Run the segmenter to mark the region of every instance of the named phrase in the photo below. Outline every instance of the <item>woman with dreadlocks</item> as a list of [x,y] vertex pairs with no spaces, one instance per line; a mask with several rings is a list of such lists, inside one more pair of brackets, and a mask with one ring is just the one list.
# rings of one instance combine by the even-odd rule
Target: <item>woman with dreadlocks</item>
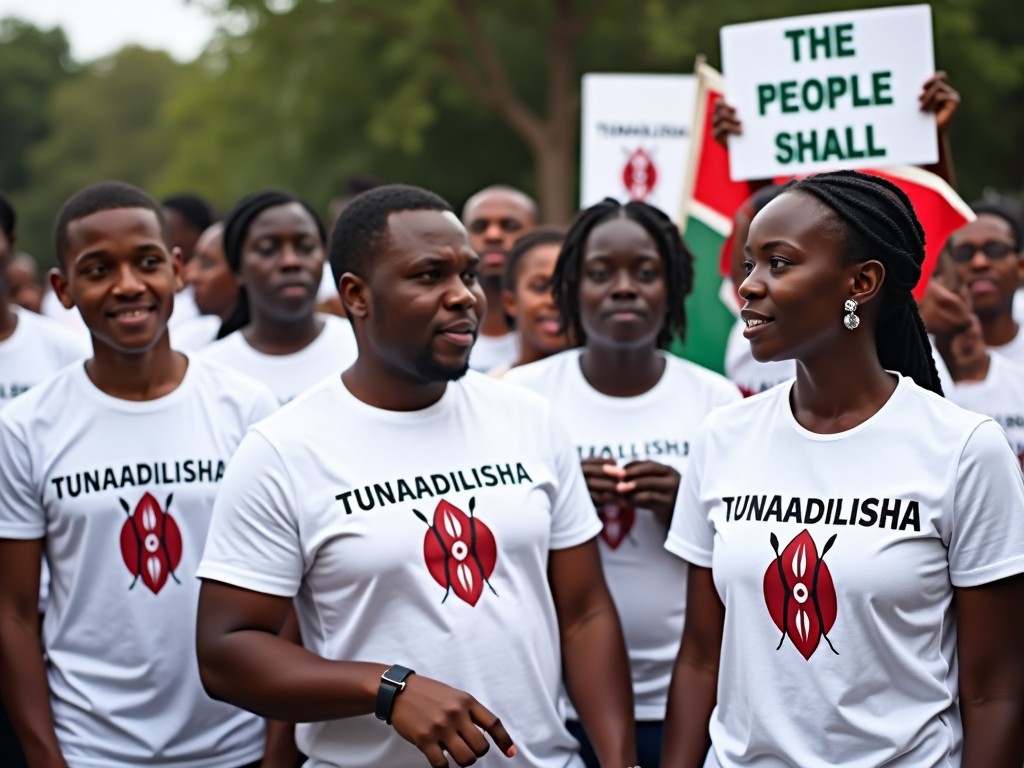
[[[554,404],[578,449],[591,497],[604,523],[599,545],[606,577],[621,618],[631,663],[639,763],[645,766],[657,766],[670,676],[682,631],[685,608],[686,565],[663,549],[680,479],[687,467],[689,443],[709,410],[740,398],[737,389],[723,377],[664,352],[674,335],[684,336],[686,328],[685,299],[692,287],[693,261],[675,225],[658,209],[637,201],[622,205],[610,198],[581,212],[569,231],[555,267],[552,287],[564,326],[582,346],[509,371],[505,378],[538,391]],[[570,728],[583,743],[587,765],[597,765],[572,711]]]
[[670,692],[663,766],[1000,766],[1019,768],[1024,760],[1024,521],[1024,484],[1006,440],[993,420],[960,409],[943,399],[927,337],[911,294],[924,261],[923,231],[906,196],[887,180],[840,170],[792,182],[752,220],[746,246],[746,278],[740,289],[747,337],[757,360],[796,360],[796,380],[711,414],[695,442],[666,546],[690,564],[686,624]]
[[325,261],[325,232],[321,220],[309,205],[286,191],[269,190],[245,196],[236,205],[224,223],[223,244],[226,260],[238,277],[241,286],[233,314],[224,321],[215,342],[202,350],[204,355],[267,384],[281,403],[286,402],[321,379],[347,368],[356,358],[355,338],[348,320],[315,312],[316,295]]

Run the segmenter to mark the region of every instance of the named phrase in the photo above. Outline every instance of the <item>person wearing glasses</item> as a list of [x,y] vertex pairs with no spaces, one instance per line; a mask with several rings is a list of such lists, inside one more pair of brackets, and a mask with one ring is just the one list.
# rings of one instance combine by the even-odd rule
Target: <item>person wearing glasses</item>
[[956,319],[951,329],[936,334],[936,347],[948,367],[953,384],[945,388],[947,398],[962,407],[991,417],[1002,427],[1016,455],[1024,462],[1024,337],[1012,312],[1013,299],[1021,272],[1020,225],[1009,211],[994,204],[975,205],[978,218],[953,234],[942,254],[938,274],[932,278],[944,287],[943,298],[947,317]]
[[953,278],[980,321],[982,337],[989,349],[1007,358],[1024,363],[1024,335],[1013,315],[1014,295],[1024,278],[1024,253],[1021,246],[1021,225],[1012,212],[996,203],[978,203],[973,208],[978,217],[952,234],[947,245],[947,253]]

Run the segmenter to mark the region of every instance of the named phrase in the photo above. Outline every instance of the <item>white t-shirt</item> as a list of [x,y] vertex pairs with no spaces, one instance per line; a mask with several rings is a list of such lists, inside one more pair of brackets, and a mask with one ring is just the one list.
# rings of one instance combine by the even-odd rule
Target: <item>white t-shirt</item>
[[190,322],[202,316],[195,301],[194,289],[190,284],[175,294],[174,304],[172,313],[168,320],[168,327],[173,328]]
[[996,353],[990,353],[990,364],[988,374],[983,381],[965,381],[957,383],[947,394],[949,400],[964,408],[991,417],[1003,428],[1014,452],[1024,465],[1024,364],[1009,360]]
[[[548,552],[586,542],[601,532],[572,445],[540,396],[474,372],[448,385],[439,402],[416,412],[394,412],[371,407],[352,395],[338,376],[332,376],[249,431],[229,467],[216,506],[199,576],[295,600],[305,646],[325,659],[398,663],[470,693],[501,718],[519,751],[513,762],[493,749],[476,765],[493,768],[513,764],[538,768],[580,768],[576,742],[565,730],[558,695],[561,673],[559,631],[547,576]],[[426,760],[420,751],[371,715],[297,726],[297,740],[311,767],[421,768]]]
[[258,759],[262,753],[262,723],[257,717],[206,696],[199,679],[194,640],[199,582],[195,576],[222,471],[248,426],[278,406],[266,388],[226,368],[192,358],[183,382],[169,395],[141,403],[112,397],[95,388],[82,366],[72,366],[17,399],[0,414],[0,538],[42,539],[52,576],[50,600],[42,628],[56,734],[70,768],[135,768],[144,764],[182,768],[229,768]]
[[269,355],[258,351],[248,344],[241,332],[235,332],[205,347],[201,353],[204,357],[220,362],[268,385],[280,403],[285,403],[326,377],[344,370],[354,362],[358,354],[355,337],[349,320],[332,315],[321,314],[317,316],[324,321],[324,327],[315,340],[298,352],[286,355]]
[[197,317],[173,327],[168,328],[172,349],[188,352],[200,350],[214,342],[222,323],[221,319],[215,315],[201,315]]
[[485,372],[502,365],[512,365],[518,357],[518,335],[514,332],[510,332],[499,337],[478,335],[471,351],[469,362],[471,368],[478,371]]
[[727,341],[725,357],[725,374],[740,390],[746,396],[759,393],[795,377],[796,373],[796,365],[794,360],[759,362],[752,355],[749,341],[742,335],[745,324],[742,320],[737,320],[730,331]]
[[1015,361],[1024,364],[1024,326],[1022,326],[1013,340],[1003,345],[994,346],[990,346],[989,349],[1005,357],[1006,359]]
[[711,569],[726,611],[716,705],[709,727],[713,746],[705,766],[822,765],[869,768],[885,765],[960,766],[963,731],[958,703],[954,587],[977,587],[1024,571],[1024,488],[1020,468],[993,420],[968,412],[901,377],[892,396],[872,418],[839,434],[815,434],[798,425],[789,406],[790,384],[712,413],[697,438],[666,546],[693,564]]
[[1018,324],[1024,323],[1024,288],[1018,288],[1015,293],[1013,299],[1012,312],[1014,320],[1018,322]]
[[[578,458],[609,457],[622,467],[633,461],[650,460],[669,466],[686,475],[690,444],[702,420],[714,408],[740,399],[737,387],[723,377],[677,357],[665,356],[666,368],[659,382],[650,391],[635,397],[624,398],[602,395],[587,382],[580,368],[581,349],[573,349],[525,366],[513,368],[504,379],[530,388],[548,398],[576,446]],[[636,720],[659,721],[664,719],[669,683],[682,634],[685,610],[687,564],[663,549],[667,530],[649,509],[626,506],[600,510],[604,525],[600,538],[600,549],[605,575],[621,619],[630,657]]]
[[81,343],[79,338],[50,319],[17,306],[12,306],[17,322],[14,332],[7,339],[0,341],[0,409],[14,398],[68,365],[87,357],[91,351]]

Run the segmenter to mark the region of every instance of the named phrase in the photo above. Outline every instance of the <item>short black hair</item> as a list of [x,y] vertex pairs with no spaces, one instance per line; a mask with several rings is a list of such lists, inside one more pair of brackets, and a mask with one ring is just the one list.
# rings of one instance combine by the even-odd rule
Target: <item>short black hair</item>
[[529,209],[534,220],[539,219],[539,209],[536,200],[530,195],[522,190],[512,186],[504,184],[493,184],[479,190],[468,197],[463,206],[463,210],[461,218],[464,222],[467,218],[467,212],[471,204],[482,196],[491,193],[502,193],[515,195],[521,197]]
[[192,193],[184,193],[170,196],[162,200],[161,205],[177,212],[186,222],[202,233],[215,222],[215,217],[209,204],[199,195]]
[[374,259],[389,242],[388,218],[394,213],[417,210],[431,210],[453,212],[450,204],[439,195],[423,188],[400,184],[392,184],[375,187],[354,197],[335,222],[330,239],[329,259],[336,285],[347,271],[365,278]]
[[13,239],[17,222],[17,214],[12,202],[1,190],[0,192],[0,229],[10,244]]
[[1007,205],[996,201],[984,200],[970,205],[975,215],[990,215],[1003,219],[1010,227],[1013,232],[1015,244],[1015,248],[1019,253],[1022,249],[1022,224],[1018,215]]
[[518,238],[508,253],[504,278],[504,289],[510,292],[514,291],[520,265],[525,255],[537,247],[547,245],[562,245],[565,240],[566,232],[561,229],[550,227],[541,227],[533,230]]
[[895,370],[911,378],[921,387],[943,395],[929,339],[912,292],[920,279],[925,255],[925,234],[908,197],[897,185],[883,178],[850,170],[843,170],[818,174],[787,183],[783,192],[798,191],[810,195],[832,211],[844,241],[845,256],[851,264],[876,259],[884,265],[885,273],[875,338],[879,362],[886,370]]
[[687,327],[685,300],[692,290],[694,277],[693,255],[684,243],[678,228],[663,211],[646,203],[633,201],[623,204],[613,198],[606,199],[578,213],[567,235],[552,278],[554,299],[563,319],[563,331],[571,331],[580,346],[585,344],[586,338],[579,312],[579,289],[585,244],[591,232],[597,225],[614,218],[627,218],[641,225],[652,238],[665,264],[665,280],[667,291],[667,314],[657,340],[659,347],[667,348],[675,337],[684,340]]
[[57,217],[55,227],[55,244],[58,261],[62,264],[67,244],[67,230],[70,223],[102,211],[131,208],[147,209],[153,211],[157,218],[162,235],[166,241],[166,225],[161,206],[152,197],[136,186],[120,181],[103,181],[86,187],[72,195],[63,205]]

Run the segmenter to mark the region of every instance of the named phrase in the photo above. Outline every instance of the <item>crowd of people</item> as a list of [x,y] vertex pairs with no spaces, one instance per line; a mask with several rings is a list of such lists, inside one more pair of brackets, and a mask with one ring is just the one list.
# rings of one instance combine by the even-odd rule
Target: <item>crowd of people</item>
[[[497,184],[470,196],[460,212],[426,188],[365,183],[333,207],[330,225],[299,195],[273,188],[242,197],[220,221],[197,194],[157,200],[127,183],[105,180],[76,191],[57,214],[49,286],[32,258],[18,252],[15,202],[0,195],[0,691],[5,709],[0,764],[38,768],[330,768],[499,765],[563,768],[942,765],[1019,768],[1024,761],[1024,340],[1024,248],[1015,211],[990,201],[973,206],[977,217],[949,236],[934,275],[922,275],[925,234],[904,191],[880,177],[842,169],[760,189],[736,214],[730,276],[741,308],[720,375],[667,352],[702,320],[687,312],[695,259],[669,215],[643,202],[608,199],[580,211],[566,230],[547,226],[527,192]],[[920,100],[944,132],[959,99],[941,73],[926,83]],[[737,114],[723,102],[715,112],[718,141],[743,130]],[[953,181],[945,137],[938,173]]]

